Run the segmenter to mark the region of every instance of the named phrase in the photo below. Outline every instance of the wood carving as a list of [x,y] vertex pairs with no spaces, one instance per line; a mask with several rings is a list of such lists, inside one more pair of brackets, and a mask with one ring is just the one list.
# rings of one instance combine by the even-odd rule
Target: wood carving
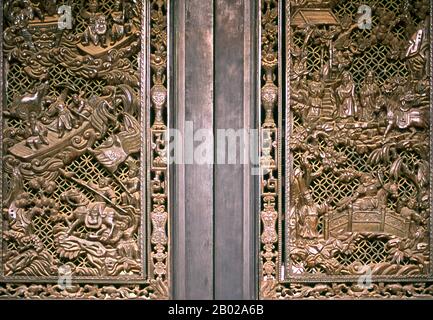
[[[283,175],[279,153],[283,144],[275,133],[269,144],[262,144],[263,169],[268,169],[262,181],[262,206],[277,210],[265,215],[269,210],[262,211],[262,268],[261,297],[274,299],[311,298],[419,297],[431,295],[432,267],[430,168],[431,88],[431,3],[427,1],[366,1],[362,7],[355,1],[300,0],[286,2],[286,22],[277,20],[284,4],[266,0],[262,6],[262,74],[267,84],[272,77],[267,76],[268,45],[271,34],[275,40],[281,23],[287,32],[286,60],[287,98],[285,115],[274,111],[263,102],[261,111],[267,116],[262,124],[263,131],[270,122],[281,137],[281,122],[285,116],[286,130],[284,160],[286,171]],[[272,68],[274,85],[278,73],[283,71],[281,59],[275,59]],[[283,220],[278,205],[284,193],[286,207]],[[371,283],[364,288],[360,283],[366,276]],[[284,192],[277,189],[285,178]],[[269,96],[262,88],[262,100]],[[266,145],[272,145],[272,151],[267,151]],[[279,47],[273,43],[274,52]]]
[[[58,1],[8,0],[3,3],[3,63],[6,71],[2,80],[4,91],[2,114],[3,189],[2,196],[3,213],[1,218],[2,264],[0,279],[0,297],[53,298],[168,298],[168,272],[167,197],[163,191],[168,189],[166,162],[160,161],[158,169],[145,163],[164,153],[163,146],[157,150],[142,148],[143,137],[154,135],[154,127],[144,125],[150,121],[158,123],[158,134],[165,134],[166,114],[151,113],[151,104],[145,100],[146,83],[154,83],[150,95],[153,101],[159,101],[167,80],[167,1],[156,0],[148,2],[125,0]],[[61,28],[59,6],[71,6],[72,29]],[[60,269],[66,267],[72,274],[72,285],[64,289],[57,284]],[[150,40],[140,32],[146,24],[150,25]],[[147,79],[141,78],[141,72],[148,66],[153,68]],[[150,12],[149,21],[142,21],[144,14],[149,6]],[[154,109],[168,108],[165,102],[153,105]],[[153,206],[148,213],[144,202],[146,198]],[[119,285],[96,285],[95,280]],[[145,60],[147,50],[151,51],[152,61]],[[154,184],[159,179],[159,190]],[[148,181],[146,172],[152,172]],[[145,185],[151,186],[146,193]]]

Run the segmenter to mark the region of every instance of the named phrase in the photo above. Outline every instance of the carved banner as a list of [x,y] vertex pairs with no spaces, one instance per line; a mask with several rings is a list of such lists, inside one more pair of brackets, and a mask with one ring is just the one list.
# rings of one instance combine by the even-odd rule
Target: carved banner
[[168,169],[166,157],[167,91],[167,1],[94,0],[86,1],[8,1],[3,1],[2,86],[2,187],[0,297],[53,298],[168,298]]
[[[427,1],[365,1],[361,3],[354,1],[283,1],[268,0],[261,7],[262,101],[261,113],[266,115],[261,124],[262,132],[268,131],[268,142],[262,141],[262,170],[261,254],[262,258],[261,298],[319,298],[418,297],[431,296],[433,291],[432,246],[431,207],[431,89],[431,3]],[[285,67],[280,56],[282,32],[285,36]],[[284,106],[281,110],[283,95],[277,96],[283,84],[285,88]],[[277,75],[285,70],[284,85]],[[281,123],[285,123],[283,140]],[[280,210],[284,196],[284,213]],[[284,9],[285,22],[281,18]],[[284,183],[284,191],[278,188]]]

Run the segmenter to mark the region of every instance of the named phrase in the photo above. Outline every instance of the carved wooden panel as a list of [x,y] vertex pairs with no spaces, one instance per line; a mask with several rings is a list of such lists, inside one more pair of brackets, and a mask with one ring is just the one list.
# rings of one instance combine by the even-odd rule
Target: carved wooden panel
[[7,0],[3,2],[2,85],[2,194],[0,282],[0,297],[57,298],[168,298],[168,171],[165,139],[167,127],[167,20],[167,0],[140,1],[124,0],[59,1]]
[[431,48],[431,3],[425,0],[411,1],[402,0],[356,1],[297,0],[290,1],[264,0],[261,6],[261,132],[261,165],[263,172],[261,180],[261,298],[312,298],[431,297],[433,293],[431,202]]

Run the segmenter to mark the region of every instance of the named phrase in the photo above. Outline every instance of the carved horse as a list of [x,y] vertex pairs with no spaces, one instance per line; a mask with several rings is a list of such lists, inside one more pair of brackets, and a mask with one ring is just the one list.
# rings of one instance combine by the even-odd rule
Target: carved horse
[[89,229],[98,230],[95,235],[99,235],[108,229],[110,230],[108,235],[105,238],[107,239],[111,237],[115,226],[114,219],[117,214],[113,208],[107,206],[105,202],[91,202],[85,195],[75,188],[73,188],[63,192],[60,196],[60,200],[75,208],[71,215],[66,218],[66,221],[70,224],[67,233],[70,235],[78,226],[84,225]]
[[391,102],[387,110],[387,116],[388,124],[383,137],[386,137],[390,130],[395,128],[402,129],[410,129],[414,132],[416,128],[423,129],[427,129],[429,125],[428,120],[428,108],[414,108],[407,110],[401,108],[399,103],[393,103]]
[[380,99],[379,108],[386,106],[387,118],[387,127],[384,134],[385,138],[392,129],[409,129],[415,133],[416,128],[425,130],[429,128],[429,121],[428,106],[419,105],[415,106],[417,100],[422,100],[423,96],[414,94],[410,92],[402,95],[397,94],[398,90],[394,87],[387,85],[383,86],[387,92],[392,92],[392,96],[386,103],[384,99]]
[[29,114],[32,112],[40,113],[42,109],[43,99],[47,95],[49,87],[48,82],[43,82],[37,86],[30,92],[26,93],[23,95],[16,97],[11,105],[9,113],[5,112],[5,115],[9,115],[23,119],[27,120]]

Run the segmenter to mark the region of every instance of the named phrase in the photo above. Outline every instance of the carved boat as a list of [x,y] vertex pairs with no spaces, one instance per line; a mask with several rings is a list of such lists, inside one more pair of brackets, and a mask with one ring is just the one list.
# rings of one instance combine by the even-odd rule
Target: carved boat
[[64,136],[60,138],[57,133],[49,131],[47,135],[48,145],[40,145],[39,149],[35,150],[29,147],[26,140],[20,142],[9,149],[10,153],[19,159],[28,162],[33,160],[56,156],[66,157],[65,151],[70,151],[73,159],[82,154],[98,140],[106,134],[109,121],[115,121],[116,119],[108,108],[105,100],[97,97],[91,98],[91,104],[96,106],[89,119],[84,121],[79,128],[66,131]]
[[45,21],[42,21],[38,19],[36,19],[29,21],[29,28],[30,30],[41,29],[48,29],[51,31],[57,30],[61,31],[58,27],[58,23],[60,18],[57,14],[53,16],[46,16],[44,20]]
[[95,46],[94,44],[90,43],[86,46],[81,43],[77,44],[78,49],[84,53],[89,55],[95,58],[99,58],[108,54],[109,51],[115,49],[119,49],[127,46],[137,38],[139,33],[135,26],[133,26],[130,34],[124,37],[120,40],[115,43],[116,44],[111,45],[109,37],[107,37],[106,42],[106,47],[104,48],[100,46]]
[[81,139],[87,130],[92,128],[91,122],[85,121],[79,128],[68,131],[65,134],[62,138],[59,138],[57,133],[50,131],[48,131],[47,137],[48,145],[44,144],[40,145],[39,149],[35,150],[29,147],[26,140],[21,141],[9,149],[10,153],[19,159],[26,162],[30,162],[34,159],[39,159],[54,156],[67,147],[72,145],[74,140]]

